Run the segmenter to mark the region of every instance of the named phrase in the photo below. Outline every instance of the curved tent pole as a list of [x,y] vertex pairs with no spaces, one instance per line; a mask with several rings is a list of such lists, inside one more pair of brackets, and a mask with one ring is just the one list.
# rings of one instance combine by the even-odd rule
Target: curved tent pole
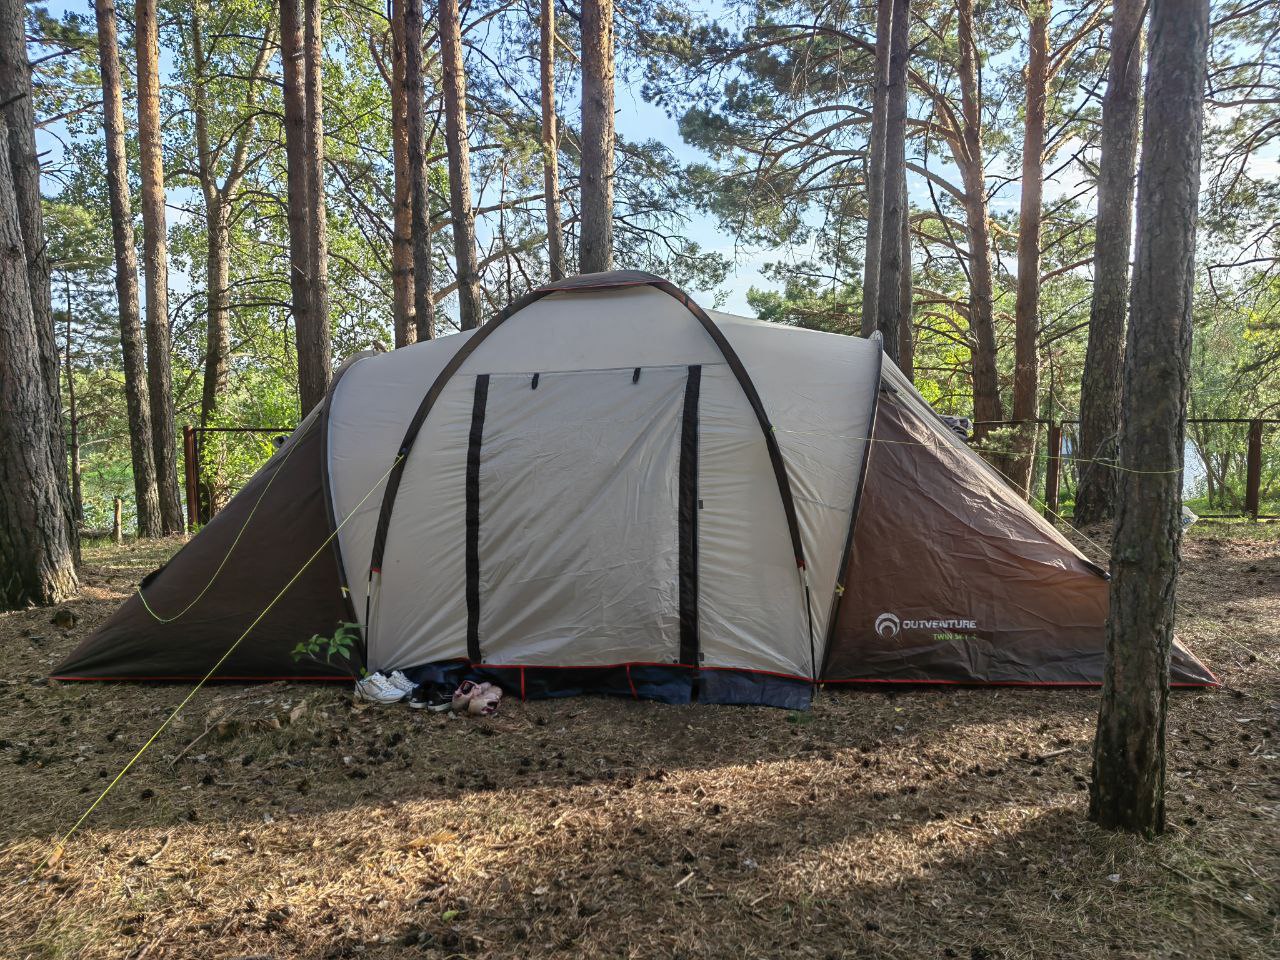
[[[580,276],[541,286],[511,303],[491,320],[479,327],[470,339],[458,349],[433,382],[417,408],[397,451],[398,460],[387,479],[377,525],[368,576],[380,575],[391,518],[408,455],[426,419],[442,392],[466,360],[486,339],[516,313],[551,294],[579,290],[615,289],[634,286],[651,286],[676,299],[693,315],[720,351],[752,408],[761,429],[781,499],[797,566],[802,574],[811,648],[813,644],[812,612],[808,594],[806,564],[794,500],[784,460],[771,423],[748,372],[724,334],[707,313],[683,291],[669,281],[643,271],[617,271],[609,273]],[[817,680],[816,664],[812,664],[813,680]]]

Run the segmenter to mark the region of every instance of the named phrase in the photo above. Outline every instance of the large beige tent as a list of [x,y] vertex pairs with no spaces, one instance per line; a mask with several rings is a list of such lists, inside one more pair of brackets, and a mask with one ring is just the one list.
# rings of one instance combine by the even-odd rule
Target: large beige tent
[[[339,668],[290,657],[296,641],[351,620],[363,628],[358,665],[374,670],[481,672],[525,696],[597,689],[677,701],[805,703],[814,682],[1095,683],[1101,679],[1106,576],[1007,488],[934,414],[873,341],[785,327],[703,310],[670,283],[645,273],[617,272],[576,278],[537,289],[481,328],[387,353],[362,355],[345,364],[325,401],[243,491],[202,532],[130,600],[55,671],[62,678],[201,677],[286,585],[292,583],[218,670],[219,677],[331,677]],[[1208,670],[1179,646],[1174,659],[1175,683],[1212,683]],[[161,621],[200,596],[176,622]]]

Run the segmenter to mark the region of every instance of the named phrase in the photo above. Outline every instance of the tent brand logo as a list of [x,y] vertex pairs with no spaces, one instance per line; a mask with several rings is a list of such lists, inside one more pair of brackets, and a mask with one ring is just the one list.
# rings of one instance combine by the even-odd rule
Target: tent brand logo
[[875,630],[877,634],[883,638],[888,639],[895,636],[899,633],[901,626],[899,618],[893,613],[885,612],[878,616],[875,622]]
[[896,614],[885,612],[878,616],[875,622],[875,631],[881,637],[887,639],[894,637],[902,630],[911,629],[938,630],[977,630],[976,620],[966,619],[901,620]]

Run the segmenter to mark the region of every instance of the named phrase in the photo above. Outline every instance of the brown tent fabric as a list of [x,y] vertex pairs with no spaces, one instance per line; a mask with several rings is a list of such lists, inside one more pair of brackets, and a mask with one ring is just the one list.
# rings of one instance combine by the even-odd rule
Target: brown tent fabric
[[200,679],[313,555],[318,555],[219,668],[215,679],[321,679],[347,676],[360,665],[339,663],[332,666],[290,657],[295,644],[315,634],[332,635],[340,622],[351,619],[344,602],[336,552],[324,542],[332,530],[324,481],[325,417],[319,412],[309,418],[255,476],[169,563],[143,581],[140,588],[154,614],[149,612],[136,592],[97,630],[84,641],[53,671],[56,679]]
[[[823,679],[830,682],[979,683],[1052,685],[1099,684],[1103,676],[1108,587],[1105,575],[1012,493],[997,475],[945,427],[908,385],[893,386],[895,371],[886,369],[846,575],[846,588],[828,646]],[[1181,645],[1175,644],[1171,672],[1173,684],[1199,685],[1216,683],[1211,673]]]

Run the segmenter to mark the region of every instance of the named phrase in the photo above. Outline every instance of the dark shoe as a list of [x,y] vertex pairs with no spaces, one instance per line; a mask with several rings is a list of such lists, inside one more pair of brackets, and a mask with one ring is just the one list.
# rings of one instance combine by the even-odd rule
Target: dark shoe
[[433,712],[441,712],[448,711],[452,705],[451,691],[438,684],[420,684],[409,697],[408,706],[413,709],[427,709]]

